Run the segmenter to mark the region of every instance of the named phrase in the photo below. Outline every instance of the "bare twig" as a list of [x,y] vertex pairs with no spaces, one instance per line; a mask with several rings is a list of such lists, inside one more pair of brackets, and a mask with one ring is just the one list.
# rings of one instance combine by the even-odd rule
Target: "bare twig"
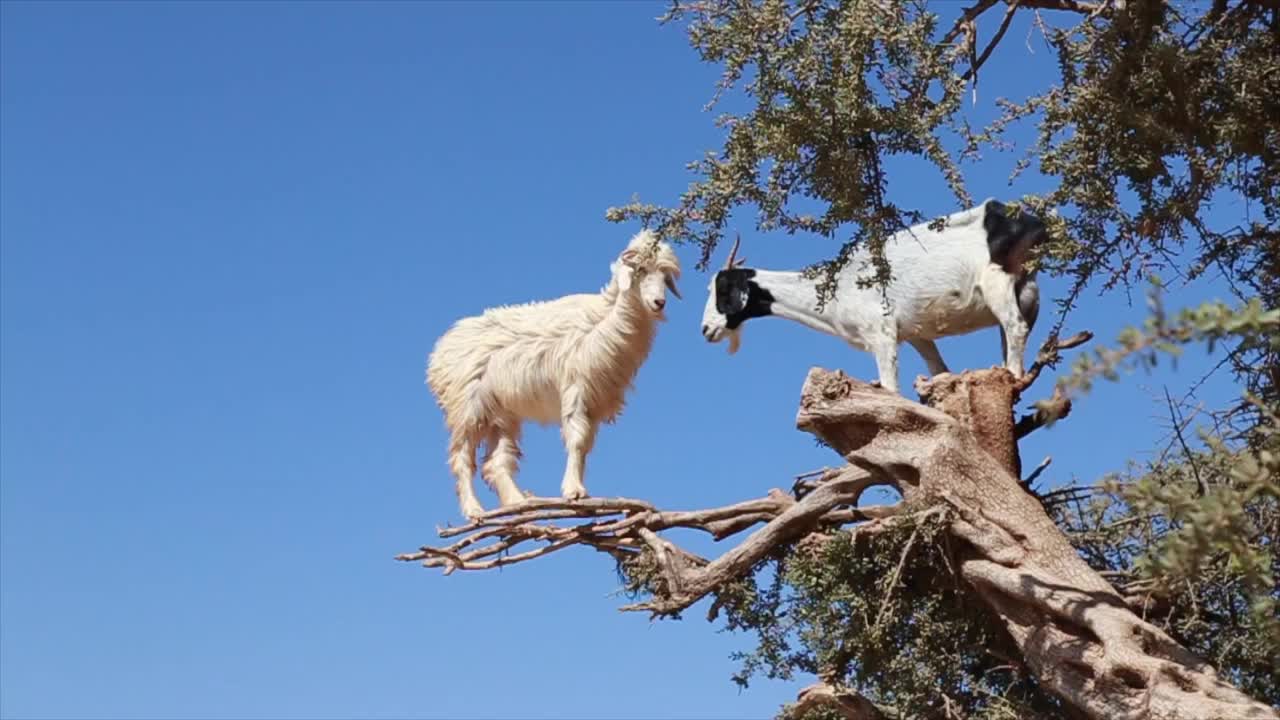
[[834,470],[825,467],[820,469],[796,475],[792,488],[792,492],[797,500],[802,498],[803,496],[824,479],[830,475]]
[[899,579],[904,566],[919,534],[920,527],[919,523],[913,530],[902,550],[899,561],[886,587],[877,616],[872,626],[873,629],[880,627],[888,610],[893,591]]
[[1092,340],[1093,334],[1089,331],[1083,331],[1064,339],[1060,339],[1052,335],[1047,339],[1038,352],[1036,359],[1018,383],[1017,388],[1019,392],[1023,392],[1031,386],[1038,378],[1043,369],[1047,367],[1054,367],[1061,359],[1061,351],[1075,348]]
[[1165,385],[1164,392],[1173,425],[1175,435],[1184,453],[1185,458],[1192,469],[1192,472],[1197,484],[1197,495],[1203,497],[1207,491],[1207,486],[1201,474],[1198,461],[1188,445],[1183,434],[1184,422],[1171,397]]
[[978,71],[991,55],[994,49],[1006,33],[1019,6],[1021,0],[1011,0],[1001,23],[992,39],[982,53],[973,62],[970,68],[963,76],[963,80],[973,79],[974,91],[976,101],[976,89],[978,82]]
[[1052,456],[1046,456],[1040,463],[1022,482],[1023,486],[1029,490],[1033,482],[1042,474],[1044,470],[1048,468],[1052,461]]

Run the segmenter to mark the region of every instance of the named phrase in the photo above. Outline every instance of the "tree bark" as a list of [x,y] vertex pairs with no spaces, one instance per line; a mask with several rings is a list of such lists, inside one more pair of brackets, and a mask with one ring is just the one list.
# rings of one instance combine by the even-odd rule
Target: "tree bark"
[[783,716],[789,718],[802,718],[814,711],[825,710],[830,714],[843,720],[886,720],[884,715],[875,705],[865,698],[850,691],[836,688],[824,683],[820,683],[804,688],[799,692],[796,703],[790,706]]
[[1110,584],[1085,564],[1039,503],[1020,486],[1013,405],[1021,388],[1007,371],[999,369],[939,376],[919,387],[929,408],[836,372],[816,368],[810,371],[803,388],[797,425],[820,438],[853,465],[897,485],[908,505],[947,505],[952,511],[951,533],[962,541],[958,566],[963,579],[1001,620],[1041,685],[1093,718],[1119,720],[1146,718],[1204,720],[1215,718],[1280,718],[1279,714],[1219,679],[1214,670],[1159,629],[1136,616]]

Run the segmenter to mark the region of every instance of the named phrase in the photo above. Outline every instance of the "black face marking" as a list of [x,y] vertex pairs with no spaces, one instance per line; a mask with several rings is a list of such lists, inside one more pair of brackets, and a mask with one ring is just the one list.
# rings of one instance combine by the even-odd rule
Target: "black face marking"
[[737,268],[719,271],[715,278],[716,310],[726,317],[726,328],[735,329],[748,319],[770,315],[774,298],[768,290],[759,286],[753,279],[757,271],[749,268]]
[[999,264],[1005,272],[1016,275],[1022,275],[1022,266],[1031,247],[1045,238],[1045,226],[1040,220],[1026,213],[1021,213],[1016,217],[1011,217],[1005,205],[994,200],[987,203],[984,219],[984,227],[988,236],[989,256],[992,262]]

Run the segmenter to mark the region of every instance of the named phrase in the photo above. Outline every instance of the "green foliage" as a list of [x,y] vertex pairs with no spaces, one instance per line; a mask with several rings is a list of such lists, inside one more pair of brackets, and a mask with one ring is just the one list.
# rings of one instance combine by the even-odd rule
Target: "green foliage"
[[849,688],[874,701],[882,710],[904,718],[945,717],[948,710],[982,718],[1053,717],[1056,706],[1010,658],[1017,655],[1004,632],[946,569],[952,562],[944,515],[934,511],[877,532],[832,531],[811,536],[771,561],[754,582],[746,582],[717,596],[728,629],[754,633],[758,644],[753,651],[736,655],[741,665],[733,680],[745,688],[755,675],[791,680],[797,672],[817,675],[829,683]]
[[[1036,158],[1040,172],[1057,180],[1057,186],[1030,204],[1064,211],[1065,235],[1047,249],[1046,267],[1076,277],[1075,291],[1063,301],[1070,305],[1089,282],[1100,278],[1107,288],[1165,268],[1193,278],[1212,266],[1236,277],[1256,270],[1275,246],[1280,219],[1280,62],[1280,33],[1276,33],[1276,15],[1257,2],[1168,3],[1163,0],[1130,0],[1124,11],[1098,16],[1045,34],[1059,59],[1060,81],[1022,103],[1004,102],[1005,115],[993,125],[991,139],[1025,118],[1037,121],[1037,141],[1025,149],[1024,167]],[[1227,228],[1212,228],[1201,218],[1212,202],[1226,197],[1241,201],[1246,219]],[[1184,250],[1192,250],[1190,264],[1176,258]]]

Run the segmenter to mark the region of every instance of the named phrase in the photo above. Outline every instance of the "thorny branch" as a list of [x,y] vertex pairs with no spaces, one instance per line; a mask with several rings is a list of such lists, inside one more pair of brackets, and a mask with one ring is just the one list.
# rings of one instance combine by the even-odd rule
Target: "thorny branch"
[[1184,456],[1192,470],[1194,478],[1197,484],[1198,496],[1204,496],[1207,491],[1206,483],[1202,477],[1196,456],[1191,450],[1185,439],[1183,432],[1186,423],[1177,409],[1170,395],[1167,386],[1164,389],[1165,398],[1168,405],[1173,432],[1184,453]]

